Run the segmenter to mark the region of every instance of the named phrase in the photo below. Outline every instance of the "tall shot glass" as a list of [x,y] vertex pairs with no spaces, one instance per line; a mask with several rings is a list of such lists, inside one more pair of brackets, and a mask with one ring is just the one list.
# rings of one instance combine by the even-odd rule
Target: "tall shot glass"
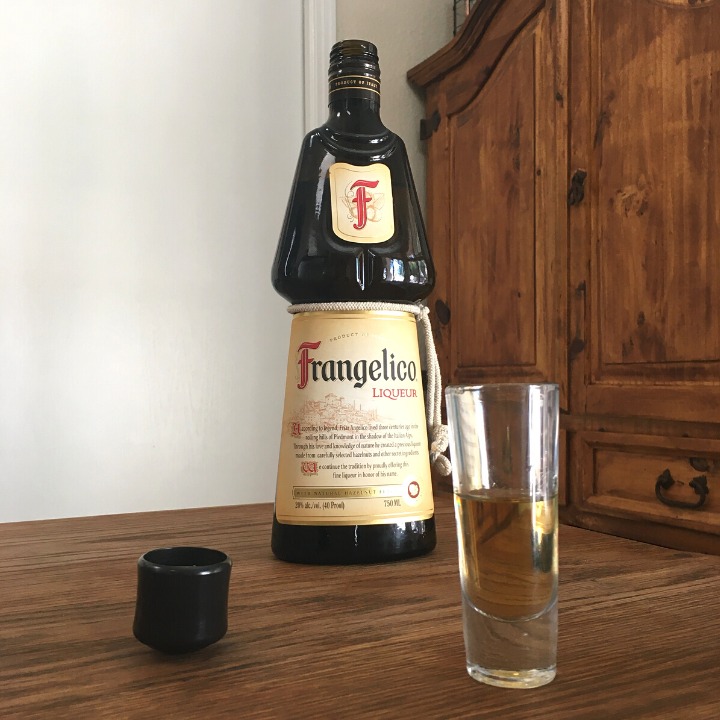
[[508,383],[473,386],[447,386],[445,393],[449,424],[462,596],[463,620],[467,671],[472,678],[491,685],[524,688],[538,687],[552,681],[556,673],[558,563],[557,542],[558,432],[559,394],[557,385]]

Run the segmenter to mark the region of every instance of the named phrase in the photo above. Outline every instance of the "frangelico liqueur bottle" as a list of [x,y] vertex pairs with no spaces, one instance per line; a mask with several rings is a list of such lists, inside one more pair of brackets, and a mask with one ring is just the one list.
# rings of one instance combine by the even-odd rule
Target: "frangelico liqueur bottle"
[[[329,118],[304,138],[271,276],[275,289],[293,304],[306,306],[293,316],[271,548],[280,559],[296,562],[342,564],[402,559],[431,551],[436,542],[420,362],[414,314],[401,307],[427,297],[434,285],[434,270],[404,144],[380,119],[380,74],[376,46],[363,40],[345,40],[334,45],[329,56]],[[370,309],[362,303],[383,303],[380,309]]]

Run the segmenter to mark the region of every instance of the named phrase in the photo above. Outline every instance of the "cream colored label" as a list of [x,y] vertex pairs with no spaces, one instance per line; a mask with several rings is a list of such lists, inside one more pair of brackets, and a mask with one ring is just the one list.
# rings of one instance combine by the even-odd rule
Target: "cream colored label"
[[294,315],[292,324],[276,495],[276,514],[279,521],[287,524],[348,525],[411,521],[430,518],[434,511],[416,325],[413,315],[405,312],[317,312]]
[[344,163],[335,163],[329,167],[333,231],[340,238],[349,242],[368,243],[380,243],[389,240],[395,233],[392,190],[390,170],[387,166],[379,163],[366,166],[355,166]]

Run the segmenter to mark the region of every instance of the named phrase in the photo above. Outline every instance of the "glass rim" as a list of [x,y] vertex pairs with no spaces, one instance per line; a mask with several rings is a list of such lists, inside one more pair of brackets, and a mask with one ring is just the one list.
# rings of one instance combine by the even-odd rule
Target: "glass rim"
[[445,389],[445,394],[459,395],[464,393],[484,390],[488,390],[492,391],[505,389],[509,390],[532,389],[540,389],[545,391],[552,390],[559,390],[559,384],[550,382],[544,383],[503,382],[498,383],[462,384],[455,384],[447,385]]

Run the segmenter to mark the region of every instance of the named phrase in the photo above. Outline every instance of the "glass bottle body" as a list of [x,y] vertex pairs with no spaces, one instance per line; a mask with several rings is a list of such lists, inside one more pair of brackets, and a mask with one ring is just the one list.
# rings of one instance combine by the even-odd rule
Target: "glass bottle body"
[[[404,142],[382,124],[379,114],[379,99],[368,93],[341,92],[331,94],[330,112],[327,123],[307,134],[303,142],[279,243],[272,270],[272,282],[277,292],[292,303],[371,301],[410,303],[423,299],[432,291],[435,275]],[[278,558],[293,562],[328,564],[366,563],[406,558],[427,553],[436,546],[435,516],[404,522],[382,522],[378,524],[322,525],[282,523],[273,515],[272,550]],[[330,169],[336,162],[358,167],[379,164],[387,167],[391,178],[394,230],[389,238],[381,242],[351,242],[338,236],[333,228]]]

